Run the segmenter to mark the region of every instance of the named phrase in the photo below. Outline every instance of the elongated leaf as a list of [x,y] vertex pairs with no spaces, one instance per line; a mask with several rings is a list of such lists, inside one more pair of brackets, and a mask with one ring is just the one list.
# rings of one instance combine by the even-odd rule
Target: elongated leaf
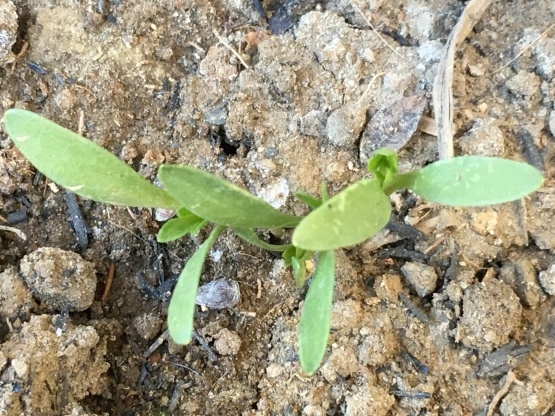
[[327,251],[319,252],[317,266],[302,308],[299,326],[299,352],[302,371],[309,375],[313,374],[318,368],[325,353],[330,329],[332,303],[334,286],[335,258],[333,252]]
[[168,327],[170,335],[177,344],[188,344],[191,340],[193,328],[193,322],[195,307],[195,303],[199,282],[204,262],[208,253],[218,236],[224,231],[225,227],[217,226],[211,233],[206,241],[199,247],[186,264],[179,278],[174,290],[168,309]]
[[301,221],[293,233],[292,242],[297,247],[313,251],[323,251],[332,250],[357,244],[373,236],[385,226],[389,220],[391,209],[389,198],[383,192],[378,181],[374,179],[366,179],[358,182],[348,187],[313,211]]
[[159,177],[167,191],[182,205],[198,216],[220,225],[242,228],[262,228],[293,227],[299,222],[300,218],[280,212],[264,201],[245,190],[234,185],[205,171],[189,166],[182,166],[162,165],[159,171]]
[[319,199],[307,193],[301,192],[296,192],[295,195],[296,198],[303,203],[314,209],[319,207],[322,203],[323,202]]
[[256,233],[252,229],[238,228],[233,228],[233,231],[241,238],[247,242],[256,246],[263,249],[271,251],[285,251],[293,246],[290,244],[278,245],[267,243],[260,239]]
[[207,222],[193,214],[190,214],[189,216],[170,219],[162,226],[157,235],[157,242],[164,243],[176,240],[188,234],[195,235]]
[[540,188],[544,180],[540,171],[528,164],[505,159],[473,156],[463,156],[437,162],[411,174],[412,180],[408,187],[422,197],[432,202],[455,206],[482,206],[513,201],[522,198]]
[[15,145],[36,168],[54,182],[85,198],[109,204],[131,206],[176,209],[179,205],[168,193],[145,180],[142,176],[112,154],[88,140],[34,113],[20,109],[11,109],[4,114],[5,129]]

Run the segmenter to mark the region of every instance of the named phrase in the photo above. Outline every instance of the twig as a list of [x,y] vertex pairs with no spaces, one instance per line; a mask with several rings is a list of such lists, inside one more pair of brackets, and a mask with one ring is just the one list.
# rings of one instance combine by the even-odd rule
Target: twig
[[259,279],[257,279],[257,292],[256,299],[261,299],[262,295],[262,287],[261,280]]
[[16,228],[13,227],[0,225],[0,230],[5,231],[7,231],[15,233],[18,237],[24,241],[28,239],[27,238],[25,234],[20,230]]
[[434,82],[433,93],[433,103],[436,122],[437,120],[438,147],[439,159],[448,159],[454,156],[452,124],[454,108],[453,107],[452,86],[455,54],[459,46],[470,32],[475,24],[493,0],[471,0],[466,6],[458,21],[450,35],[444,49],[438,68]]
[[492,416],[498,403],[507,392],[512,384],[516,379],[516,377],[512,371],[508,371],[506,379],[502,388],[496,393],[491,402],[488,408],[487,416]]
[[554,23],[550,26],[535,39],[530,43],[519,53],[512,59],[507,63],[502,66],[496,70],[477,77],[475,78],[478,78],[495,74],[499,72],[508,66],[516,60],[525,52],[541,39],[545,37],[545,36],[551,29],[555,27],[555,23]]
[[87,228],[86,223],[78,203],[75,195],[71,192],[66,190],[64,193],[64,197],[73,226],[77,242],[82,252],[86,251],[88,247],[88,241]]
[[143,358],[148,358],[159,346],[163,344],[164,341],[168,338],[169,334],[169,329],[166,329],[155,341],[143,354]]
[[174,414],[174,412],[177,406],[179,399],[181,395],[181,391],[188,388],[192,386],[193,384],[192,382],[186,383],[186,384],[181,381],[179,381],[176,385],[176,386],[172,395],[172,396],[168,409],[170,412],[170,414]]
[[17,54],[15,57],[13,62],[12,63],[11,71],[13,72],[15,69],[16,64],[19,59],[26,51],[29,45],[28,44],[25,40],[24,42],[21,49]]
[[187,366],[187,365],[174,362],[170,362],[170,364],[183,368],[184,368],[190,371],[194,374],[200,377],[202,376],[197,372],[197,371],[192,368]]
[[360,103],[365,97],[369,91],[371,87],[377,79],[385,74],[385,72],[381,72],[377,74],[372,78],[364,92],[357,102],[355,106],[358,106]]
[[219,42],[225,46],[227,48],[238,58],[241,63],[246,69],[250,69],[249,65],[245,62],[239,53],[234,50],[227,40],[222,37],[217,31],[213,29],[213,31],[214,35],[218,38]]
[[84,112],[81,110],[80,110],[78,126],[78,133],[81,137],[83,135],[84,127]]
[[400,292],[399,291],[398,295],[401,301],[414,316],[423,322],[429,325],[432,325],[433,323],[426,313],[416,306],[407,296]]
[[193,330],[193,337],[201,346],[207,353],[211,361],[217,365],[221,365],[215,353],[214,352],[203,337],[198,334],[197,331]]
[[109,269],[109,270],[106,281],[104,290],[101,299],[102,302],[105,302],[107,298],[111,288],[115,272],[115,264],[111,262]]
[[353,2],[351,3],[353,7],[363,18],[370,27],[376,34],[383,43],[394,53],[401,58],[405,58],[401,54],[394,49],[386,41],[374,27],[362,12],[358,6]]

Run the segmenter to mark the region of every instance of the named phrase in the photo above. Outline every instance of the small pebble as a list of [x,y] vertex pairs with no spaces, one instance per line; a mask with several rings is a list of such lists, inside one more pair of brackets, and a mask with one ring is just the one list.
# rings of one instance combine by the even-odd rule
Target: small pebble
[[552,263],[547,270],[539,273],[539,280],[542,287],[545,292],[550,295],[555,296],[555,263]]
[[477,119],[470,131],[460,138],[459,141],[461,148],[465,154],[482,156],[499,157],[503,156],[504,152],[504,137],[502,132],[498,126],[496,120],[490,118],[488,119]]
[[217,352],[222,355],[236,355],[240,349],[241,343],[241,339],[237,333],[224,328],[214,335],[215,342],[214,343],[214,347]]
[[133,325],[139,334],[143,339],[148,340],[155,338],[159,334],[162,323],[162,320],[158,314],[150,312],[152,313],[145,313],[133,319]]
[[16,8],[12,1],[2,1],[0,4],[0,66],[4,66],[12,62],[15,58],[15,57],[11,50],[17,39],[18,22],[17,21],[18,17],[16,12]]
[[355,143],[364,127],[364,125],[366,118],[366,113],[364,109],[347,105],[336,110],[328,117],[326,125],[326,133],[331,144],[338,147],[346,146],[350,146]]
[[421,263],[413,262],[407,262],[402,266],[401,270],[406,280],[413,288],[420,297],[424,297],[434,292],[437,281],[437,275],[433,267]]
[[46,248],[40,248],[22,259],[20,266],[23,277],[34,297],[40,300],[42,306],[51,312],[63,310],[74,311],[82,311],[88,309],[93,302],[97,283],[96,273],[93,264],[82,259],[78,254],[57,248]]
[[221,309],[233,307],[240,301],[240,292],[238,283],[236,281],[223,279],[219,279],[203,285],[198,289],[196,301],[197,304],[203,306],[213,309]]
[[549,119],[549,128],[551,132],[551,133],[555,138],[555,110],[551,111]]
[[506,81],[505,85],[512,93],[518,96],[522,96],[529,97],[539,92],[540,82],[540,78],[532,72],[521,70],[513,77]]
[[500,271],[500,276],[501,280],[510,286],[525,305],[533,309],[538,307],[546,298],[546,297],[541,288],[536,277],[536,271],[534,265],[528,260],[523,259],[513,262],[505,262]]

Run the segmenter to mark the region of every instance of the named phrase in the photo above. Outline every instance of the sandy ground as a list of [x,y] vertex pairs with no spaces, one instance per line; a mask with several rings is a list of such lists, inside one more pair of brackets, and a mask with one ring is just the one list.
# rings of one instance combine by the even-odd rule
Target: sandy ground
[[[392,195],[395,213],[389,229],[362,245],[339,252],[330,343],[321,369],[310,379],[300,372],[296,342],[299,311],[306,289],[296,289],[290,271],[272,254],[247,245],[229,232],[217,242],[207,262],[201,283],[224,278],[238,282],[242,302],[224,310],[199,309],[196,320],[198,340],[183,348],[164,338],[167,303],[175,276],[207,234],[164,245],[155,242],[161,224],[150,210],[118,208],[76,199],[86,227],[80,230],[73,217],[71,197],[41,176],[14,149],[0,126],[0,212],[2,224],[23,231],[26,240],[10,231],[0,231],[0,415],[505,415],[552,415],[555,410],[555,229],[551,223],[555,210],[555,29],[526,49],[555,19],[555,7],[550,0],[494,2],[456,54],[454,80],[456,153],[500,156],[530,162],[546,173],[545,187],[527,200],[486,209],[451,209],[427,203],[404,191]],[[464,6],[456,0],[392,0],[333,1],[261,2],[267,16],[262,17],[255,2],[245,0],[91,1],[0,0],[0,115],[12,106],[36,111],[108,149],[153,182],[160,163],[185,163],[206,169],[252,191],[276,207],[298,214],[307,212],[293,197],[295,190],[316,193],[324,180],[333,194],[363,176],[368,149],[376,144],[371,128],[379,112],[408,113],[405,97],[421,97],[424,116],[434,117],[430,96],[441,51]],[[437,160],[437,138],[418,130],[399,152],[402,171]],[[111,268],[114,272],[110,291],[105,291]],[[377,30],[371,30],[358,8]]]

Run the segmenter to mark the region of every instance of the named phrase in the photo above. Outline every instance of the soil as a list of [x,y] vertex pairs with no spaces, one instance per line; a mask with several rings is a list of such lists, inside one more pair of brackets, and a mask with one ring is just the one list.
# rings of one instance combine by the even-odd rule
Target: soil
[[[298,289],[280,257],[244,243],[229,231],[218,240],[207,261],[201,284],[222,279],[241,294],[223,308],[198,306],[195,341],[184,347],[167,340],[165,320],[168,300],[175,277],[207,233],[165,245],[155,242],[163,212],[109,206],[73,198],[37,173],[14,148],[0,126],[0,213],[3,225],[20,231],[0,230],[0,415],[475,415],[555,415],[555,229],[551,224],[555,208],[555,29],[526,49],[555,19],[553,0],[494,2],[457,53],[454,82],[456,153],[501,156],[528,162],[543,170],[547,181],[541,190],[523,201],[482,209],[452,209],[427,203],[404,191],[391,195],[395,211],[388,229],[364,244],[339,252],[331,335],[323,365],[312,378],[299,370],[296,329],[306,288]],[[0,116],[12,106],[35,111],[103,146],[154,182],[160,163],[188,163],[229,179],[287,212],[302,214],[307,211],[293,196],[297,190],[317,194],[324,180],[332,194],[365,175],[361,137],[371,149],[365,129],[374,115],[394,105],[397,113],[400,98],[419,96],[428,100],[423,114],[432,117],[431,90],[440,53],[465,4],[455,0],[363,0],[355,3],[377,31],[372,30],[350,0],[325,1],[175,0],[82,0],[0,0]],[[405,171],[437,160],[436,138],[419,130],[400,150],[400,169]]]

